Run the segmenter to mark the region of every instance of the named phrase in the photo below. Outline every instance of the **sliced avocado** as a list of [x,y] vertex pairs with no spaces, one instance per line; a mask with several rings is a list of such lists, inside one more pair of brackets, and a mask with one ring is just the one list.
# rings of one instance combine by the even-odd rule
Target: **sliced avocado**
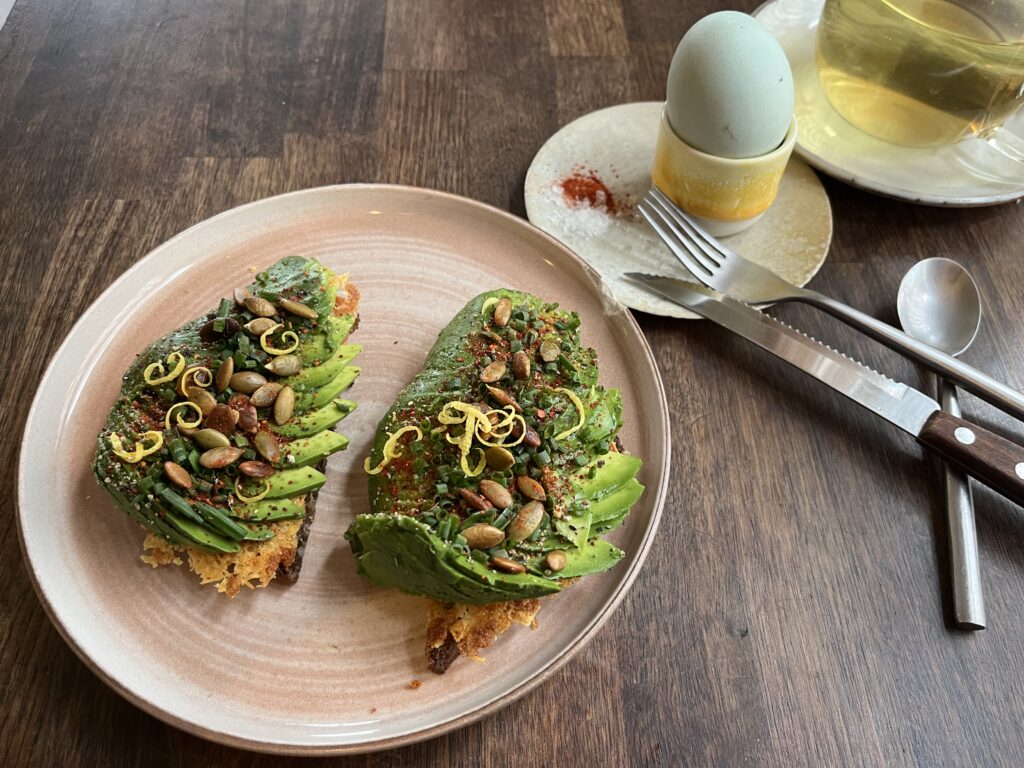
[[313,391],[340,375],[349,362],[363,349],[360,345],[352,344],[341,344],[335,352],[334,356],[317,366],[308,366],[304,368],[297,374],[288,378],[287,382],[296,392],[301,393]]
[[232,510],[232,515],[238,519],[248,521],[270,522],[280,520],[301,518],[305,516],[305,496],[295,496],[290,498],[270,499],[264,499],[249,504],[236,506]]
[[602,538],[596,538],[587,542],[580,548],[565,550],[566,566],[557,574],[561,578],[571,578],[604,571],[614,566],[625,555],[622,550]]
[[331,316],[322,321],[326,328],[324,333],[319,333],[302,343],[300,356],[304,367],[308,366],[317,367],[330,359],[334,353],[343,343],[351,331],[355,323],[355,317],[351,315],[344,315],[339,317]]
[[321,487],[326,480],[325,475],[312,467],[303,467],[279,471],[267,478],[268,487],[269,489],[264,499],[278,499],[297,496],[311,492]]
[[344,418],[355,409],[356,404],[351,401],[338,399],[315,411],[295,417],[284,425],[271,427],[272,431],[286,437],[308,437],[332,427]]
[[298,396],[296,404],[296,409],[302,412],[321,408],[337,397],[354,383],[359,374],[361,369],[355,366],[346,366],[341,373],[314,393],[305,393]]
[[180,532],[192,540],[192,545],[210,552],[233,553],[240,551],[240,547],[238,543],[227,538],[214,533],[204,526],[194,523],[179,516],[168,510],[164,511],[164,519]]
[[586,510],[580,514],[554,520],[554,528],[577,548],[586,542],[590,536],[593,519],[590,511]]
[[602,525],[626,513],[641,496],[645,487],[634,478],[630,478],[629,481],[590,505],[588,510],[591,516],[593,525]]
[[642,464],[642,460],[632,455],[614,452],[610,452],[597,458],[573,476],[572,483],[578,499],[594,500],[599,499],[626,483],[637,474]]
[[561,591],[561,586],[558,582],[527,574],[513,575],[496,573],[483,565],[460,555],[425,525],[411,517],[403,515],[370,514],[358,516],[346,535],[357,561],[359,571],[379,585],[394,587],[411,594],[424,595],[440,601],[478,604],[537,597]]
[[349,438],[331,430],[324,430],[310,437],[294,440],[284,448],[285,455],[294,457],[294,463],[288,463],[288,467],[295,468],[316,464],[330,455],[346,448],[349,443]]

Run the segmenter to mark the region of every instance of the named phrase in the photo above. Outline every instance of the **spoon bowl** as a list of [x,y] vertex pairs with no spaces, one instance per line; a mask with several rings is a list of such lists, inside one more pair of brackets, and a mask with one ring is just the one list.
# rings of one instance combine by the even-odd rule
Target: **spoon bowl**
[[906,274],[900,284],[897,300],[897,312],[904,330],[910,335],[950,355],[957,356],[970,346],[978,332],[982,315],[980,294],[974,280],[966,269],[956,262],[946,258],[929,258],[916,263]]

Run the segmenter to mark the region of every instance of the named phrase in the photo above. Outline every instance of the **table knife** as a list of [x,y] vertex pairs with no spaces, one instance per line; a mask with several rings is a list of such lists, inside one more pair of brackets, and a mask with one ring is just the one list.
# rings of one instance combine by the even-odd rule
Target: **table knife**
[[678,279],[639,273],[625,273],[626,277],[646,287],[655,293],[728,329],[777,356],[914,436],[921,444],[1018,504],[1024,506],[1024,448],[963,418],[944,413],[934,399],[911,387],[883,376],[858,362],[750,306],[707,288]]

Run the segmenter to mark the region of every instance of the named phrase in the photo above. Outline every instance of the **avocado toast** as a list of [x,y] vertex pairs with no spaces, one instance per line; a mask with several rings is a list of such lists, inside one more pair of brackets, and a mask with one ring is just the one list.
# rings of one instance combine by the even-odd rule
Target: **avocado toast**
[[327,456],[348,446],[348,439],[330,429],[353,410],[356,404],[340,397],[360,373],[351,363],[360,348],[345,341],[357,324],[358,290],[315,260],[294,256],[280,260],[211,312],[188,323],[147,346],[124,375],[121,391],[98,438],[93,473],[118,507],[147,530],[142,560],[154,566],[187,562],[205,583],[216,583],[219,591],[233,596],[243,587],[266,586],[276,575],[290,582],[297,579]]
[[474,657],[512,624],[534,625],[540,597],[556,594],[578,577],[612,568],[624,553],[601,537],[621,524],[644,488],[635,478],[642,461],[623,452],[616,436],[622,425],[620,393],[599,385],[596,352],[580,344],[578,316],[525,293],[501,289],[476,296],[440,334],[423,367],[380,422],[367,464],[371,513],[357,516],[346,534],[361,572],[375,583],[431,598],[427,634],[427,659],[434,672],[444,672],[459,654]]

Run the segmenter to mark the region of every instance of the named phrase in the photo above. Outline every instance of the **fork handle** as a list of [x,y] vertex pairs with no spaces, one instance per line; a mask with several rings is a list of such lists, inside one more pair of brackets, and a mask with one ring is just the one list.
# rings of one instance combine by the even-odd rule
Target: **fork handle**
[[922,364],[934,372],[954,382],[967,391],[1019,419],[1024,420],[1024,395],[973,367],[958,360],[857,309],[815,291],[802,289],[777,301],[799,301],[820,308],[889,347]]

